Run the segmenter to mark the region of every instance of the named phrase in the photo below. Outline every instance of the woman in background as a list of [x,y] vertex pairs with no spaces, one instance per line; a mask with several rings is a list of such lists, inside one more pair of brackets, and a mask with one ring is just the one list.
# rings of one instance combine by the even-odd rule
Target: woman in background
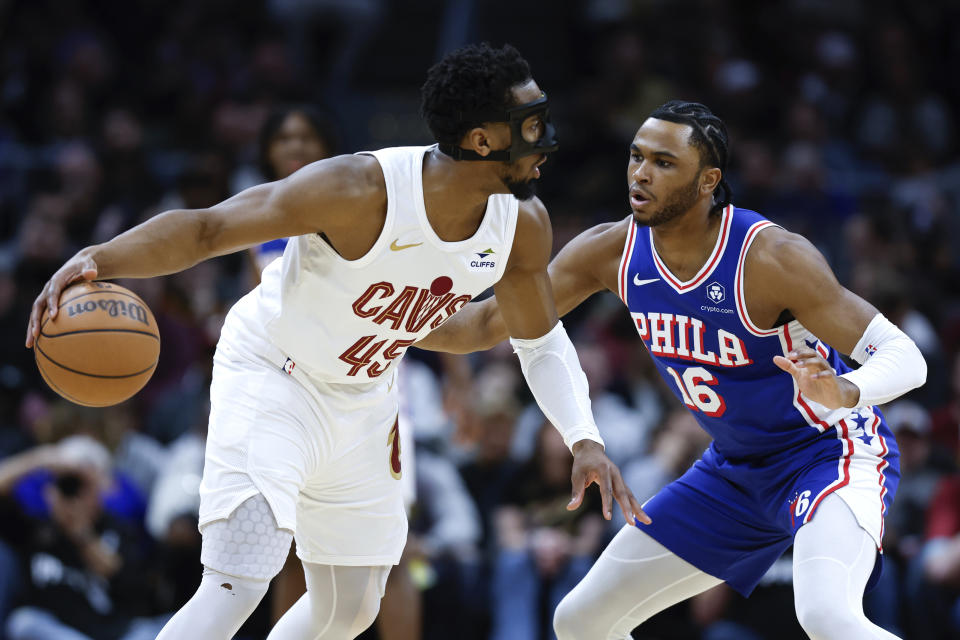
[[[266,182],[283,179],[310,163],[336,155],[338,146],[333,126],[313,108],[303,105],[293,105],[276,109],[267,117],[260,131],[258,161],[260,171]],[[260,272],[273,260],[282,254],[288,240],[284,237],[248,249],[248,254],[251,260],[254,287],[260,282]]]

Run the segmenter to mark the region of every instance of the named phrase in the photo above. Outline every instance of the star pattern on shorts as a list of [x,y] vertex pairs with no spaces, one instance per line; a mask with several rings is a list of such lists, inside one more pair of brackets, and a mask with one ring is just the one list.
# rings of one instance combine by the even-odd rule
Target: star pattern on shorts
[[866,424],[870,419],[859,414],[857,414],[851,419],[858,424],[857,425],[856,429],[861,431],[860,435],[856,437],[868,445],[872,444],[872,436],[866,431]]

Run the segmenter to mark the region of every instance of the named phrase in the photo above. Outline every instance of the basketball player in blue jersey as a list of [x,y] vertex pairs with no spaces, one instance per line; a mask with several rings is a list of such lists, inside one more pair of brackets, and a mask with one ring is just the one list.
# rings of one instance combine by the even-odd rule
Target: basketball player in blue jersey
[[312,163],[283,180],[258,185],[208,209],[167,211],[105,243],[82,249],[53,275],[34,302],[25,345],[33,346],[46,310],[55,315],[62,290],[74,280],[156,276],[181,271],[201,261],[281,237],[291,237],[283,256],[264,269],[260,286],[236,303],[226,317],[214,361],[209,422],[199,516],[204,574],[197,592],[165,626],[159,640],[228,640],[253,610],[286,558],[293,537],[305,570],[307,593],[276,623],[269,640],[344,640],[355,637],[375,619],[389,569],[398,562],[408,532],[402,497],[396,368],[407,348],[454,315],[474,296],[493,286],[533,393],[574,454],[574,483],[598,482],[608,519],[614,498],[631,514],[647,519],[607,456],[591,414],[585,377],[555,309],[547,269],[552,242],[549,217],[532,186],[547,155],[557,148],[546,97],[533,79],[527,63],[514,48],[479,45],[451,52],[430,69],[423,91],[423,113],[438,144],[344,155]]
[[[891,505],[899,477],[897,444],[876,406],[924,383],[927,365],[913,342],[871,305],[840,285],[822,256],[809,242],[752,212],[732,206],[723,173],[728,155],[724,123],[701,104],[672,101],[652,112],[630,145],[627,178],[632,216],[587,230],[561,250],[549,268],[559,314],[567,313],[597,291],[607,289],[620,296],[663,378],[713,439],[702,459],[643,506],[652,522],[644,523],[625,513],[628,523],[615,537],[583,581],[564,598],[554,616],[558,640],[624,639],[653,614],[725,581],[747,596],[771,564],[793,543],[795,603],[800,624],[814,640],[850,640],[895,638],[865,618],[861,599],[870,579],[879,575],[884,515]],[[504,335],[495,300],[473,304],[418,346],[466,351],[495,344]],[[861,367],[851,372],[838,355],[848,353]],[[579,504],[583,492],[576,490],[570,508]]]

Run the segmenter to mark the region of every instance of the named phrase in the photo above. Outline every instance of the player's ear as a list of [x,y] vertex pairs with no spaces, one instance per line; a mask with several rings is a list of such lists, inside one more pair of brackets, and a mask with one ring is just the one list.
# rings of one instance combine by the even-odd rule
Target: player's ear
[[485,157],[493,150],[488,130],[483,127],[475,127],[466,133],[462,146],[477,153],[479,155]]
[[720,169],[715,167],[712,167],[701,172],[700,192],[703,194],[713,193],[716,188],[719,184],[722,177],[722,173]]

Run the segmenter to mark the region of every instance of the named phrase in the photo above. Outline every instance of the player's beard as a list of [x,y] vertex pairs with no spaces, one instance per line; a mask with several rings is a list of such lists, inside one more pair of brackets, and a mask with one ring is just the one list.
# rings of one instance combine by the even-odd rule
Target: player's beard
[[509,190],[511,194],[521,201],[525,201],[533,198],[536,194],[536,185],[535,180],[531,179],[526,181],[513,181],[508,179],[503,182]]
[[511,194],[521,201],[525,201],[533,198],[536,194],[536,179],[530,178],[523,180],[516,180],[510,173],[518,167],[517,160],[507,163],[507,173],[501,178],[503,183],[507,188]]
[[673,192],[663,206],[652,214],[646,221],[637,220],[638,224],[654,227],[672,221],[693,207],[699,196],[699,189],[698,185],[700,173],[687,185]]

